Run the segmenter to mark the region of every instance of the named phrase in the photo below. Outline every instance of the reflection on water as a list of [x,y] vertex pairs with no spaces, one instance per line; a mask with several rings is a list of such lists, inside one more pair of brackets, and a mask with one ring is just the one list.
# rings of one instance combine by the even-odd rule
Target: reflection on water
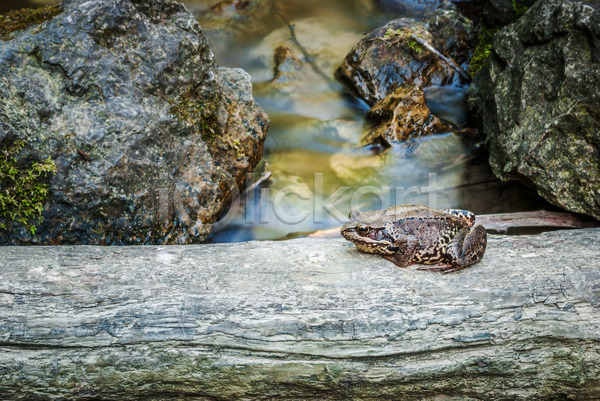
[[[183,2],[197,16],[211,44],[217,61],[221,65],[244,68],[252,76],[255,98],[268,113],[272,124],[265,144],[264,159],[257,169],[258,175],[264,169],[273,172],[270,181],[238,200],[215,228],[212,241],[219,242],[281,238],[291,233],[307,232],[341,225],[350,209],[371,210],[403,203],[423,204],[443,208],[468,208],[477,213],[512,211],[514,197],[495,184],[485,163],[471,160],[477,152],[477,144],[469,143],[453,133],[412,140],[385,151],[376,147],[362,148],[356,146],[367,129],[363,119],[368,107],[352,96],[333,79],[333,73],[350,49],[363,35],[393,19],[402,16],[420,17],[428,6],[440,3],[435,0],[409,0],[402,2],[363,0],[311,0],[230,2],[230,7],[221,8],[222,19],[216,18],[208,10],[218,2],[214,0],[196,0]],[[449,86],[424,88],[429,106],[439,117],[459,127],[465,126],[467,118],[465,108],[466,87]],[[2,9],[59,3],[53,0],[39,1],[3,0]],[[290,50],[294,58],[278,61],[280,73],[275,77],[274,49],[281,45]],[[286,21],[291,23],[298,40],[311,57],[306,58],[299,46],[290,39],[291,33]],[[249,10],[237,10],[235,4],[253,5]],[[388,4],[388,8],[378,8],[375,4]]]

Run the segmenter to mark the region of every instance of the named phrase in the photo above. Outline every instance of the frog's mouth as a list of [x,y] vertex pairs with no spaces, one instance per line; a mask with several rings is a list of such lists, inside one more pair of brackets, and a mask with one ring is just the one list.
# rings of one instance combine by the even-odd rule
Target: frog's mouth
[[384,255],[392,255],[396,252],[392,249],[392,242],[385,240],[376,240],[366,236],[360,236],[354,228],[350,228],[341,231],[342,236],[347,240],[354,243],[360,251],[367,253],[379,254]]

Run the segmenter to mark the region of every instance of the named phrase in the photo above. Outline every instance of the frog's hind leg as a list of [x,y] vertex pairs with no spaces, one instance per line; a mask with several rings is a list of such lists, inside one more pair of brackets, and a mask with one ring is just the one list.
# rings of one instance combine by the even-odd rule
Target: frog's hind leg
[[482,225],[476,225],[468,229],[461,229],[448,245],[446,253],[446,262],[452,267],[441,270],[446,273],[462,269],[481,260],[485,251],[487,243],[487,233],[485,229]]
[[420,266],[416,269],[419,270],[440,271],[440,272],[447,273],[461,269],[450,264],[444,263],[437,263],[439,264],[428,266]]
[[443,262],[432,266],[420,266],[418,270],[440,271],[444,274],[453,272],[464,268],[479,261],[483,256],[486,248],[487,240],[487,233],[483,226],[477,225],[469,229],[465,228],[458,232],[448,245],[445,257]]
[[442,273],[442,274],[446,274],[457,271],[462,269],[467,266],[458,267],[450,264],[443,263],[441,263],[436,265],[430,266],[421,266],[416,270],[421,270],[438,271]]

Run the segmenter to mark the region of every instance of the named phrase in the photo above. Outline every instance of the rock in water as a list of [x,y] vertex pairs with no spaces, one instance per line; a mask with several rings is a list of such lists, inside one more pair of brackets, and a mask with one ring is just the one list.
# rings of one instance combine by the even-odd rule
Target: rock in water
[[269,123],[266,114],[253,101],[249,76],[243,70],[218,68],[200,27],[183,5],[171,0],[64,0],[63,12],[48,22],[14,34],[14,39],[0,43],[0,150],[17,141],[26,141],[26,146],[18,158],[40,160],[51,156],[58,170],[50,178],[49,194],[36,236],[31,236],[20,224],[8,222],[8,229],[0,232],[0,243],[85,244],[194,243],[206,240],[212,223],[226,210],[237,190],[262,156],[262,149]]
[[503,180],[517,179],[536,187],[540,195],[549,201],[568,210],[583,213],[600,218],[600,69],[600,3],[568,0],[548,0],[538,2],[523,16],[514,23],[504,28],[494,36],[488,67],[480,71],[471,90],[469,104],[481,117],[494,173]]
[[429,111],[427,106],[424,92],[418,87],[399,87],[382,100],[375,104],[367,114],[367,118],[374,127],[361,141],[366,145],[380,140],[385,146],[391,146],[392,143],[427,135],[448,132],[452,131],[449,127]]
[[460,79],[454,70],[428,51],[424,50],[417,42],[410,38],[410,34],[416,34],[429,42],[441,52],[450,56],[461,65],[469,60],[468,38],[471,27],[470,22],[453,10],[438,10],[426,21],[419,21],[409,18],[396,19],[364,36],[348,54],[336,72],[336,77],[370,105],[374,105],[400,86],[410,86],[447,85]]
[[465,63],[468,59],[468,50],[467,41],[471,27],[471,23],[453,10],[440,9],[430,15],[428,21],[420,21],[410,18],[397,19],[363,37],[348,54],[336,72],[337,78],[372,107],[367,116],[372,128],[360,142],[364,145],[379,143],[386,146],[424,135],[448,132],[452,129],[430,112],[423,90],[426,86],[439,87],[460,82],[460,78],[453,69],[419,44],[411,35],[415,35],[422,38],[453,58],[459,63]]

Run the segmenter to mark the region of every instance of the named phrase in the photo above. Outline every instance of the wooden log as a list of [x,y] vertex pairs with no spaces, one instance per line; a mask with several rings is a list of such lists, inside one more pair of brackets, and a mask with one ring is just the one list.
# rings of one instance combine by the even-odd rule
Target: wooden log
[[511,228],[551,227],[558,228],[581,228],[598,227],[599,222],[593,218],[566,212],[553,212],[541,210],[539,211],[481,215],[476,217],[478,223],[481,224],[489,230],[501,233],[506,233]]
[[233,399],[324,400],[471,399],[502,400],[527,399],[599,399],[600,387],[600,229],[587,229],[526,236],[490,236],[487,253],[482,262],[450,275],[415,270],[415,265],[402,269],[376,255],[360,254],[352,244],[340,239],[301,239],[288,241],[188,246],[106,247],[0,247],[0,399],[54,400],[63,399],[143,400],[162,399],[229,400]]

